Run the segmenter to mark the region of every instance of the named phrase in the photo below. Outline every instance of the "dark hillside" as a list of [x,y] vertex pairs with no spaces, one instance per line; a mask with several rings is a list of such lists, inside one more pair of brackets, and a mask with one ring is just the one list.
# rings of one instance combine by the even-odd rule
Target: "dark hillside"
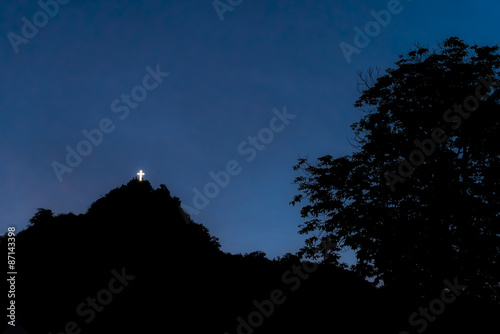
[[[330,265],[315,266],[289,254],[278,260],[268,260],[262,251],[236,256],[222,252],[216,238],[210,235],[205,227],[191,221],[181,210],[179,200],[171,195],[165,186],[155,189],[146,181],[131,180],[128,184],[113,190],[92,204],[85,215],[65,214],[54,216],[50,210],[40,209],[31,220],[31,226],[17,234],[16,257],[17,272],[16,293],[17,325],[31,334],[46,333],[127,333],[152,330],[215,333],[292,333],[329,331],[334,332],[359,332],[383,328],[395,334],[406,327],[408,315],[416,309],[401,297],[397,305],[397,297],[390,298],[350,272]],[[257,303],[265,315],[260,320]],[[5,237],[2,237],[2,250],[6,251]],[[274,297],[280,303],[268,302]],[[247,327],[252,320],[255,328]]]

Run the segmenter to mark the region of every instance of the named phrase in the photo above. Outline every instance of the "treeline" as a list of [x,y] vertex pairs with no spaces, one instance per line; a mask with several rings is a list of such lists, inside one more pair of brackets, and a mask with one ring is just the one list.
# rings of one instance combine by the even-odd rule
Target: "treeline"
[[[16,326],[30,334],[65,333],[94,333],[162,331],[217,333],[317,333],[326,331],[333,333],[379,331],[398,333],[403,330],[423,328],[423,323],[412,327],[407,320],[421,305],[404,296],[377,289],[354,273],[331,265],[306,262],[291,253],[270,261],[262,252],[235,255],[222,252],[217,238],[211,236],[205,227],[192,221],[180,208],[180,201],[163,185],[154,190],[147,181],[132,180],[128,184],[113,190],[92,204],[85,214],[68,214],[54,215],[50,210],[40,209],[30,221],[30,226],[16,235]],[[469,303],[466,296],[460,296],[436,319],[428,322],[426,333],[444,333],[479,325],[478,320],[485,322],[493,319],[489,313],[497,310]],[[7,253],[7,235],[1,238],[2,251]],[[7,280],[3,279],[2,291],[7,291]]]

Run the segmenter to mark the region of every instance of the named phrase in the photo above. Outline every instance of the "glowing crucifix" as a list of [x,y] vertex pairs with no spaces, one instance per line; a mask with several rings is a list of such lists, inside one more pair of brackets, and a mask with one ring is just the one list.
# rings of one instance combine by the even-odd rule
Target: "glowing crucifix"
[[141,169],[139,173],[136,174],[139,176],[139,181],[142,181],[142,176],[146,175],[145,174]]

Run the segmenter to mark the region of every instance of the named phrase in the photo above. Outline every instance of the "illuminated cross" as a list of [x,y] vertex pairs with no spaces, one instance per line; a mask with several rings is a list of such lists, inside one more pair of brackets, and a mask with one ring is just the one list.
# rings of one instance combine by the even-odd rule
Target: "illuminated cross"
[[139,176],[139,181],[142,181],[142,176],[146,175],[145,174],[141,169],[139,173],[136,174]]

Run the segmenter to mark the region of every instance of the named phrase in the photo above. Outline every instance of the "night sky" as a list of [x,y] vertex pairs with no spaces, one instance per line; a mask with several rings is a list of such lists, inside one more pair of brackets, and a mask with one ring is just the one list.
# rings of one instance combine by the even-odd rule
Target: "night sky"
[[[37,1],[1,0],[0,5],[1,56],[0,105],[0,172],[3,177],[0,202],[0,219],[2,235],[10,225],[22,229],[40,206],[56,213],[84,213],[91,203],[112,189],[128,182],[142,169],[154,188],[163,184],[186,205],[198,210],[191,212],[191,218],[207,227],[212,235],[218,237],[224,251],[235,253],[263,251],[271,258],[298,251],[306,237],[297,234],[301,222],[300,208],[288,205],[298,190],[292,179],[301,174],[292,170],[299,156],[314,159],[327,154],[337,157],[353,153],[351,124],[359,120],[362,114],[352,106],[358,95],[356,73],[376,66],[385,70],[417,43],[431,48],[447,37],[456,36],[471,44],[494,45],[499,44],[498,1],[388,1],[276,1],[224,0],[214,3],[208,0],[156,1],[65,1],[46,7],[48,14],[43,14]],[[371,24],[370,41],[358,39],[358,50],[346,58],[340,44],[355,46],[356,28],[364,30],[376,12],[390,10],[391,16],[379,16],[380,24]],[[153,231],[156,227],[137,221],[137,234]],[[195,203],[196,189],[203,193],[207,189],[211,198]],[[81,159],[71,157],[66,161],[68,149],[82,152]],[[220,175],[219,184],[215,189],[214,174]],[[353,262],[348,254],[344,260]]]

